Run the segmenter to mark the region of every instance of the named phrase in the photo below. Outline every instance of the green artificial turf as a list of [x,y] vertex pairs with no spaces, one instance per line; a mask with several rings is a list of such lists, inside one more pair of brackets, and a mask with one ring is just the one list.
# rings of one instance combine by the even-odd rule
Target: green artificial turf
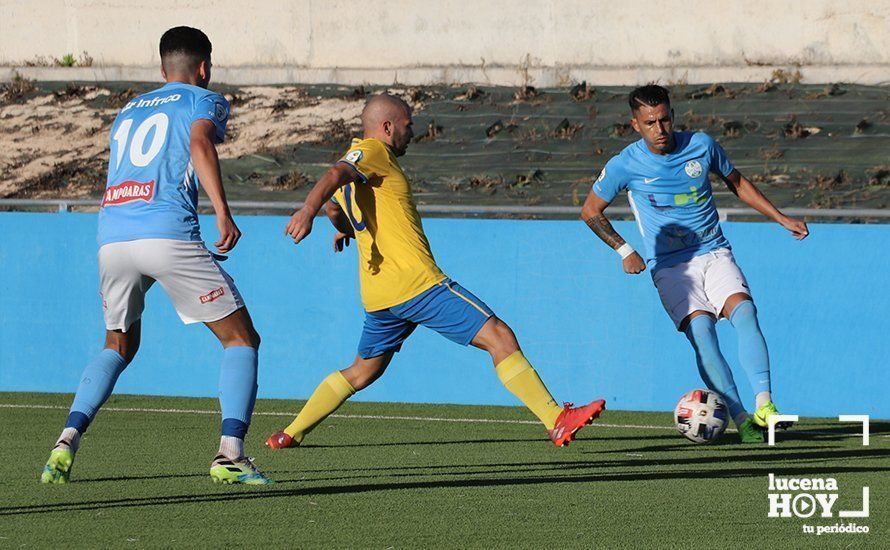
[[[737,444],[732,432],[710,447],[690,444],[673,429],[670,413],[607,411],[568,448],[556,449],[524,408],[348,403],[307,437],[304,447],[274,452],[262,446],[263,437],[287,424],[300,403],[262,400],[258,404],[246,450],[277,484],[258,487],[217,486],[207,476],[217,443],[219,415],[197,412],[217,410],[215,400],[113,395],[83,441],[68,485],[42,486],[37,476],[66,417],[70,395],[5,394],[0,399],[0,547],[327,547],[331,548],[502,547],[554,548],[651,547],[886,547],[890,525],[886,508],[890,486],[890,424],[872,421],[871,446],[863,447],[859,427],[826,419],[804,419],[793,431],[778,434],[776,447]],[[768,518],[767,473],[784,476],[836,478],[840,493],[832,518],[789,519]],[[870,486],[871,517],[844,521],[869,526],[869,534],[804,535],[801,526],[839,524],[838,510],[860,510],[862,486]]]

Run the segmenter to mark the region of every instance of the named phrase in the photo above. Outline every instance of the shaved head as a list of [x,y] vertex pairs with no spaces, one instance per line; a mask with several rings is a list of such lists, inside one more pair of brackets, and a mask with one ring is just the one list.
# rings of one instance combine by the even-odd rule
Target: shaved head
[[405,153],[408,144],[413,136],[411,107],[402,99],[386,93],[382,93],[371,97],[366,103],[361,115],[364,137],[378,139],[388,145],[398,157]]
[[371,97],[366,103],[361,115],[363,130],[366,134],[384,122],[393,120],[401,116],[410,116],[411,110],[407,103],[400,98],[384,93]]

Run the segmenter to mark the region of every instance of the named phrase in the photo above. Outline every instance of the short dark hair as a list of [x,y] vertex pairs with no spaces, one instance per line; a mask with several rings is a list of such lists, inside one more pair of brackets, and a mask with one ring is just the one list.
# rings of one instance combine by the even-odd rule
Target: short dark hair
[[168,29],[161,37],[159,50],[162,63],[166,69],[170,69],[165,61],[174,55],[182,56],[192,68],[197,67],[200,62],[209,60],[212,52],[212,45],[209,39],[200,29],[184,26]]
[[669,93],[667,89],[661,86],[653,84],[649,84],[635,89],[629,94],[629,104],[632,111],[635,112],[642,106],[646,105],[652,107],[662,104],[666,104],[670,107],[670,102]]

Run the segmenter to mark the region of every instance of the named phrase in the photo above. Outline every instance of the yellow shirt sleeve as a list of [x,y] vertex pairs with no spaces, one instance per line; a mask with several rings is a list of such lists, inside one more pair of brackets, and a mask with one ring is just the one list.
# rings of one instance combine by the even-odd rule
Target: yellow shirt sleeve
[[365,140],[354,140],[349,150],[339,161],[350,165],[358,174],[364,183],[372,183],[388,176],[390,172],[389,154],[384,143],[371,139]]

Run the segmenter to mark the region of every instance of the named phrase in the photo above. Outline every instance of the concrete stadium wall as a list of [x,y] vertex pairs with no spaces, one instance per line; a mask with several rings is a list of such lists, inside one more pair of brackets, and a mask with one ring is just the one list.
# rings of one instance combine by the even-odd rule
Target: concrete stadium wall
[[50,58],[87,51],[94,59],[95,67],[65,70],[34,68],[21,70],[28,77],[62,80],[157,80],[157,41],[167,27],[185,24],[203,28],[213,40],[217,81],[238,84],[286,82],[319,83],[421,84],[474,81],[488,84],[554,86],[584,79],[602,85],[629,85],[653,80],[697,82],[764,81],[776,67],[801,71],[805,82],[848,81],[869,84],[887,82],[890,63],[890,0],[839,2],[835,0],[717,0],[529,0],[518,2],[511,0],[418,2],[409,0],[271,0],[262,2],[157,0],[139,3],[122,0],[0,0],[0,65],[19,65],[38,56]]
[[[515,329],[524,350],[558,399],[582,402],[602,395],[612,409],[670,410],[683,392],[701,386],[691,349],[663,312],[649,276],[625,277],[614,254],[597,242],[581,222],[429,219],[424,223],[437,258],[444,271],[483,299]],[[812,225],[810,238],[799,244],[773,224],[725,222],[724,228],[751,283],[771,353],[775,397],[784,412],[806,415],[870,414],[875,418],[890,418],[890,394],[887,275],[890,265],[890,226]],[[95,236],[97,215],[1,213],[0,224],[0,391],[74,392],[85,363],[101,349],[104,332],[98,288]],[[260,397],[307,398],[319,381],[335,368],[344,368],[354,356],[363,320],[357,286],[355,248],[340,256],[330,252],[331,229],[320,219],[310,239],[297,248],[281,234],[286,218],[240,216],[239,223],[245,236],[225,267],[234,276],[262,336]],[[354,399],[376,401],[512,405],[519,403],[500,385],[484,351],[457,346],[427,329],[417,330],[382,379]],[[155,288],[148,295],[141,353],[123,375],[116,390],[120,393],[215,396],[221,350],[209,331],[200,325],[183,327],[162,290]],[[721,342],[745,399],[753,399],[737,362],[735,336],[727,322],[719,323]],[[639,245],[633,222],[617,222],[617,229]],[[203,227],[213,229],[212,219],[204,219]]]

